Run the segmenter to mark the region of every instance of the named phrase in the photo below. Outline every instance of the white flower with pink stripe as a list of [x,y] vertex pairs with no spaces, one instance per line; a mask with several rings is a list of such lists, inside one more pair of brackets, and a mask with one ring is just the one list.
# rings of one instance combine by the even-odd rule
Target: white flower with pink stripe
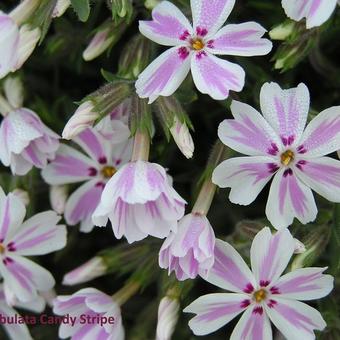
[[226,242],[217,239],[215,250],[215,262],[206,280],[220,288],[233,292],[234,293],[220,293],[204,295],[196,300],[183,310],[184,312],[195,313],[195,317],[189,321],[189,326],[196,335],[205,335],[215,331],[228,323],[238,315],[243,312],[229,340],[239,340],[243,339],[254,340],[264,339],[268,340],[272,339],[271,321],[280,332],[289,340],[315,339],[314,330],[323,330],[326,324],[321,315],[317,310],[298,300],[308,301],[321,298],[329,294],[333,287],[333,276],[322,274],[326,268],[301,268],[282,275],[293,254],[295,242],[292,236],[286,228],[272,235],[270,229],[265,227],[255,236],[250,250],[252,272],[242,258],[233,247]]
[[[69,338],[73,340],[83,339],[100,340],[124,340],[124,329],[122,323],[120,307],[113,299],[113,298],[94,288],[85,288],[77,292],[72,295],[58,296],[53,302],[54,307],[53,312],[58,315],[68,315],[75,319],[75,325],[63,323],[59,329],[59,338],[64,339]],[[82,322],[82,317],[93,319],[93,321]]]
[[287,16],[292,19],[299,22],[302,18],[306,18],[306,25],[307,29],[322,25],[325,22],[329,19],[333,12],[337,4],[337,0],[282,0],[282,5]]
[[205,215],[195,213],[191,213],[183,217],[178,224],[178,230],[176,233],[172,232],[164,242],[159,254],[159,264],[161,268],[168,268],[169,274],[173,271],[175,271],[177,279],[181,281],[189,278],[194,279],[199,274],[206,274],[212,266],[214,262],[214,255],[215,237],[214,232],[210,223]]
[[137,160],[124,165],[109,181],[106,185],[102,194],[100,203],[95,211],[93,215],[93,222],[99,226],[106,226],[108,219],[110,219],[115,237],[119,239],[125,236],[128,242],[131,243],[143,239],[149,235],[160,238],[164,238],[168,236],[171,231],[177,231],[177,221],[183,217],[186,203],[181,196],[177,193],[169,182],[165,169],[158,164],[140,160]]
[[93,228],[91,217],[99,202],[104,187],[110,178],[115,175],[116,171],[130,160],[132,149],[132,144],[130,140],[125,139],[125,141],[118,144],[114,144],[109,140],[104,137],[93,128],[84,130],[72,140],[85,151],[87,155],[79,151],[72,147],[62,144],[58,150],[55,159],[42,171],[42,175],[45,181],[52,185],[60,185],[74,183],[85,182],[71,194],[66,203],[64,215],[66,222],[70,225],[74,225],[81,223],[80,230],[84,232],[90,232]]
[[323,156],[336,151],[340,148],[340,106],[332,107],[321,112],[305,128],[310,102],[308,88],[302,83],[296,88],[283,90],[275,83],[265,83],[261,89],[260,102],[263,116],[249,105],[236,101],[232,101],[231,110],[235,119],[226,119],[220,125],[218,131],[219,137],[223,143],[233,149],[251,157],[240,157],[228,159],[217,166],[213,173],[213,182],[222,188],[231,187],[229,198],[232,203],[247,205],[253,202],[273,176],[266,208],[266,215],[273,226],[277,229],[291,225],[295,217],[303,224],[313,221],[317,215],[317,209],[311,189],[332,202],[340,202],[340,161]]
[[272,48],[272,44],[269,40],[261,38],[266,31],[262,26],[254,22],[248,22],[240,24],[231,24],[221,27],[227,19],[235,4],[235,0],[191,0],[191,6],[193,21],[193,26],[177,7],[168,1],[162,1],[152,12],[153,21],[140,21],[139,28],[141,33],[158,44],[172,47],[163,53],[155,60],[140,74],[136,83],[137,94],[142,98],[148,98],[151,104],[159,95],[168,96],[174,93],[191,70],[194,82],[199,91],[206,94],[217,100],[227,99],[230,90],[241,91],[244,85],[245,72],[240,66],[215,56],[220,55],[254,56],[268,54]]
[[55,282],[50,272],[25,257],[26,256],[44,255],[60,249],[64,247],[66,243],[66,230],[65,226],[57,225],[61,217],[52,211],[48,211],[37,214],[23,222],[26,213],[26,209],[21,200],[11,193],[6,196],[0,188],[0,273],[3,279],[4,291],[6,297],[7,303],[12,304],[19,302],[29,302],[37,298],[40,291],[48,291],[53,287]]

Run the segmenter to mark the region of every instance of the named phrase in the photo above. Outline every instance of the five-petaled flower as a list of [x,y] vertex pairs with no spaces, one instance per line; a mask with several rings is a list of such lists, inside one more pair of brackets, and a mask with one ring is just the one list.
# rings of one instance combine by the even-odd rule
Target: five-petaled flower
[[228,323],[238,315],[244,311],[230,338],[231,340],[248,339],[272,339],[271,321],[288,340],[315,339],[313,330],[323,330],[326,324],[321,315],[317,310],[298,300],[309,300],[318,299],[327,295],[333,289],[333,276],[323,274],[325,268],[301,268],[280,276],[287,266],[294,251],[295,240],[286,228],[272,235],[269,228],[263,228],[254,238],[250,252],[252,273],[242,258],[232,246],[225,242],[217,240],[215,251],[215,262],[206,280],[215,285],[234,293],[220,293],[204,295],[189,305],[184,311],[197,314],[188,324],[196,335],[204,335],[215,331]]
[[93,128],[87,128],[72,140],[81,147],[86,152],[88,156],[77,150],[69,146],[62,144],[58,150],[55,159],[42,171],[42,175],[46,182],[52,185],[58,185],[70,183],[76,183],[85,181],[85,183],[72,193],[68,199],[65,206],[65,220],[70,225],[75,225],[80,222],[81,224],[80,230],[84,232],[90,232],[93,228],[91,217],[99,202],[103,189],[110,178],[116,173],[119,168],[130,160],[132,149],[132,144],[130,140],[126,139],[118,144],[115,144],[103,136]]
[[282,90],[276,83],[265,83],[261,89],[260,102],[263,116],[249,105],[236,101],[232,101],[231,110],[235,119],[224,120],[220,125],[218,131],[219,137],[223,143],[237,151],[252,156],[232,158],[222,162],[213,172],[213,182],[221,187],[231,187],[229,198],[231,202],[243,205],[247,205],[254,201],[269,180],[274,176],[270,190],[266,210],[267,217],[276,229],[289,226],[295,217],[301,222],[305,224],[314,220],[317,214],[317,209],[311,189],[333,202],[340,202],[340,161],[331,158],[322,156],[334,152],[340,148],[340,106],[332,107],[321,112],[312,120],[304,131],[309,109],[309,93],[307,87],[303,84],[288,90]]
[[25,258],[25,256],[30,256],[43,255],[60,249],[64,247],[66,243],[66,230],[65,226],[57,225],[61,217],[52,211],[48,211],[37,214],[23,222],[26,213],[26,209],[21,200],[11,193],[6,196],[0,187],[0,273],[3,278],[4,290],[6,301],[12,305],[21,302],[29,302],[38,298],[38,291],[48,291],[53,287],[55,282],[50,272],[32,261]]
[[140,32],[150,39],[162,45],[169,46],[174,46],[163,53],[155,60],[140,74],[136,83],[136,89],[139,96],[143,98],[149,98],[149,102],[153,101],[159,96],[169,96],[175,92],[187,75],[191,67],[194,83],[200,92],[208,94],[213,98],[219,100],[227,98],[230,90],[241,91],[244,85],[245,74],[243,69],[238,65],[219,58],[214,55],[227,55],[250,56],[269,54],[273,44],[268,40],[261,38],[266,31],[262,26],[254,22],[248,22],[241,24],[232,24],[221,27],[228,17],[235,4],[235,0],[192,0],[191,5],[193,20],[193,26],[176,6],[167,1],[162,1],[152,12],[153,21],[140,21]]
[[337,4],[337,0],[282,0],[282,5],[287,16],[292,19],[299,22],[302,18],[306,18],[306,25],[307,29],[322,25],[323,23],[327,21],[333,12]]

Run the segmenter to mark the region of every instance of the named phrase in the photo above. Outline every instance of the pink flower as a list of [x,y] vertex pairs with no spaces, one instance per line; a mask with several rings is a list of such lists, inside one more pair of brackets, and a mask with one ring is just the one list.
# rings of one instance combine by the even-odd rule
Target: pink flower
[[130,159],[132,146],[130,142],[126,140],[120,144],[113,144],[93,129],[86,129],[73,139],[87,154],[87,155],[69,146],[62,144],[58,150],[55,159],[42,171],[42,175],[45,181],[52,185],[61,185],[71,183],[86,182],[71,194],[65,205],[65,220],[70,225],[75,225],[80,222],[81,224],[80,230],[84,232],[90,232],[93,228],[93,224],[91,220],[91,216],[99,203],[101,194],[106,183],[116,172],[116,171]]
[[206,275],[214,262],[214,255],[215,237],[213,229],[205,215],[192,213],[183,217],[178,224],[178,230],[176,233],[172,232],[168,237],[163,244],[159,254],[159,264],[161,268],[169,268],[169,273],[174,270],[178,280],[193,279],[199,274]]
[[337,4],[337,0],[282,0],[282,5],[287,16],[292,19],[299,22],[302,18],[306,18],[306,25],[307,29],[322,25],[323,23],[327,21],[333,12]]
[[48,211],[37,214],[23,222],[26,213],[26,209],[21,200],[11,193],[7,197],[0,188],[0,273],[3,278],[5,295],[8,303],[15,304],[17,300],[21,302],[29,302],[37,298],[37,291],[49,291],[54,285],[54,280],[51,274],[45,269],[24,257],[28,256],[44,255],[60,249],[64,247],[66,243],[66,230],[65,226],[57,225],[60,218],[54,211]]
[[175,231],[177,227],[177,221],[183,217],[186,203],[173,188],[168,181],[165,169],[157,164],[144,161],[135,161],[127,164],[118,170],[117,174],[109,180],[104,189],[102,194],[100,203],[95,211],[93,215],[93,221],[96,225],[105,226],[109,217],[116,238],[126,237],[129,243],[143,239],[149,235],[160,238],[164,238],[168,236],[171,231]]
[[46,126],[40,119],[36,113],[26,108],[20,108],[12,111],[7,114],[1,122],[0,133],[0,158],[2,163],[6,166],[10,166],[13,174],[24,175],[34,166],[40,168],[44,168],[49,160],[53,159],[56,151],[59,145],[59,136]]
[[340,161],[322,156],[340,149],[340,106],[332,107],[321,112],[305,127],[309,109],[309,93],[307,87],[303,84],[288,90],[282,90],[276,83],[265,83],[261,89],[260,100],[263,116],[249,105],[236,101],[232,101],[231,110],[235,119],[224,120],[219,126],[218,135],[222,142],[233,149],[251,157],[240,157],[228,159],[217,166],[213,173],[213,182],[221,187],[231,187],[229,198],[233,203],[247,205],[254,201],[273,176],[266,208],[266,216],[276,229],[289,226],[295,217],[301,222],[305,224],[314,220],[317,215],[317,209],[311,189],[332,202],[340,202]]
[[[59,332],[60,339],[70,338],[74,340],[79,339],[85,339],[85,333],[87,339],[96,340],[124,340],[124,329],[122,323],[120,308],[118,304],[109,296],[94,288],[85,288],[71,295],[59,296],[54,300],[54,306],[53,310],[56,315],[68,315],[75,318],[75,325],[65,323],[60,325]],[[94,322],[87,321],[82,323],[82,318],[93,318],[97,317]]]
[[261,38],[266,30],[260,25],[254,22],[248,22],[241,24],[232,24],[221,27],[225,22],[234,6],[235,0],[192,0],[191,5],[193,20],[193,26],[177,7],[168,1],[163,1],[152,10],[153,21],[140,21],[140,32],[148,38],[162,45],[173,47],[164,52],[145,69],[139,76],[136,85],[138,95],[142,98],[149,98],[149,103],[153,102],[159,95],[168,96],[174,93],[186,77],[191,68],[194,83],[200,92],[208,94],[213,98],[219,100],[227,98],[230,90],[241,91],[244,85],[245,74],[243,69],[238,65],[216,57],[215,55],[227,55],[250,56],[269,54],[273,44],[268,40]]
[[179,307],[180,309],[179,299],[168,296],[166,296],[161,299],[158,309],[158,316],[156,332],[156,340],[171,340],[173,334],[179,317]]
[[214,285],[234,293],[218,293],[205,295],[199,298],[185,308],[184,312],[198,314],[188,323],[195,335],[204,335],[215,331],[228,323],[238,315],[244,311],[229,340],[248,339],[272,339],[271,321],[280,332],[289,340],[316,339],[313,330],[323,330],[326,324],[321,315],[317,310],[297,300],[312,300],[321,298],[329,294],[333,287],[333,276],[322,274],[326,268],[301,268],[281,276],[294,252],[295,241],[286,228],[272,235],[269,228],[263,228],[254,238],[251,248],[251,272],[242,258],[233,247],[226,242],[217,239],[215,250],[215,262],[206,280]]

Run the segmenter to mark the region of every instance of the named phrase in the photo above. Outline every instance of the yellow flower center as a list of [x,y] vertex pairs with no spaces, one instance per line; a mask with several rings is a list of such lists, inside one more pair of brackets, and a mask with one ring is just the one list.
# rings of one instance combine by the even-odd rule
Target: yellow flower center
[[293,161],[295,156],[293,151],[289,150],[285,151],[285,152],[281,154],[281,163],[286,166],[287,166]]
[[111,166],[106,166],[102,168],[101,173],[105,178],[111,178],[116,172],[117,171],[115,167]]
[[5,247],[1,242],[0,245],[0,254],[3,254],[4,253],[6,248]]
[[267,297],[267,293],[265,289],[261,289],[259,290],[255,292],[254,292],[253,296],[255,301],[258,303],[262,302]]
[[192,40],[191,45],[192,43],[192,48],[195,50],[202,50],[204,48],[204,44],[202,40],[198,38],[196,38]]

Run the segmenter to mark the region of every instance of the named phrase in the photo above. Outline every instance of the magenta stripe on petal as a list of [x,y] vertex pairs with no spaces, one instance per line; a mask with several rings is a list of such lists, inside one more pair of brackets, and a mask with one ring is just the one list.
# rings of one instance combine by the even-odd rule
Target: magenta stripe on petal
[[81,140],[91,152],[92,154],[96,156],[97,161],[103,157],[105,157],[105,154],[102,145],[96,136],[91,129],[86,129],[77,136],[77,138]]
[[219,303],[209,304],[208,309],[209,307],[209,309],[196,317],[200,321],[212,321],[222,317],[229,314],[233,314],[236,313],[242,309],[241,304],[238,302],[234,303],[229,303],[231,304],[223,303]]

